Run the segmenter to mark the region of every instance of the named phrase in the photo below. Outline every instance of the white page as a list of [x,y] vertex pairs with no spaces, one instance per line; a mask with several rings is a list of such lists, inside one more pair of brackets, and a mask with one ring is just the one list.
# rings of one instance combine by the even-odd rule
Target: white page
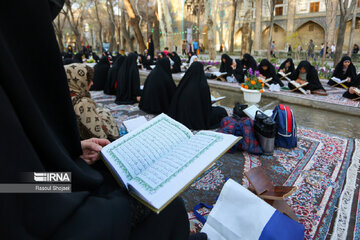
[[181,144],[163,158],[149,168],[143,173],[131,181],[130,185],[142,195],[144,199],[154,207],[159,209],[175,195],[179,192],[197,176],[207,168],[220,155],[225,152],[228,147],[238,140],[238,137],[231,135],[213,132],[211,131],[202,131],[195,135],[185,144]]
[[131,132],[140,127],[147,122],[146,118],[143,116],[141,116],[139,117],[125,121],[123,123],[128,133]]
[[217,98],[211,95],[211,103],[213,104],[217,102],[226,98],[226,96],[222,96]]
[[243,111],[247,116],[253,120],[255,119],[256,112],[259,110],[260,110],[257,106],[253,105],[249,107],[243,110]]
[[208,234],[209,240],[221,240],[219,239],[235,240],[242,239],[247,240],[259,239],[263,229],[275,211],[275,208],[274,208],[236,182],[231,179],[229,179],[225,184],[215,205],[208,217],[202,231]]
[[228,74],[225,72],[210,72],[217,77]]
[[338,78],[334,77],[330,78],[337,83],[343,83],[347,82],[347,79],[342,80]]
[[161,114],[143,125],[142,127],[129,133],[103,148],[101,152],[105,159],[110,165],[114,171],[127,187],[127,183],[147,168],[152,164],[181,143],[188,140],[192,135],[191,131],[181,124],[172,119],[165,114]]

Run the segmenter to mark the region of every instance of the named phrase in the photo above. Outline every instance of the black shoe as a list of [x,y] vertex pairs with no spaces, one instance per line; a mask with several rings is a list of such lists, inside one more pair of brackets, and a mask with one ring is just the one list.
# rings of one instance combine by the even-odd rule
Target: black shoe
[[207,240],[208,238],[207,239],[207,234],[205,233],[196,233],[198,234],[193,234],[189,236],[189,240]]

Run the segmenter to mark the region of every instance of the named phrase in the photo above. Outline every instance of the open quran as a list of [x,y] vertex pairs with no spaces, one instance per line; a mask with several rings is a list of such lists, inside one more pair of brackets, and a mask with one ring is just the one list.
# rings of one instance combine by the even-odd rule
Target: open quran
[[160,212],[164,208],[183,191],[198,177],[205,171],[221,156],[237,142],[240,138],[230,135],[209,131],[200,131],[194,135],[188,128],[164,114],[161,114],[135,130],[106,146],[101,151],[104,161],[120,184],[127,188],[130,194],[152,210],[156,212]]

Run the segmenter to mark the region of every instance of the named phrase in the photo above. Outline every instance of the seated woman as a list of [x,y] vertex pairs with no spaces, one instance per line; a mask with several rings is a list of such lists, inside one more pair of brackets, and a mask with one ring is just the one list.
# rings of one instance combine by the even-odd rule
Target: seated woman
[[173,80],[170,67],[170,61],[166,58],[158,60],[156,66],[150,73],[147,77],[145,82],[142,96],[139,104],[139,108],[144,111],[148,113],[153,114],[167,113],[173,96],[175,92],[176,88],[175,82]]
[[234,76],[234,70],[236,66],[236,62],[235,64],[232,58],[231,58],[226,54],[222,54],[221,59],[220,72],[225,73],[226,71],[226,81],[229,82],[235,82],[237,81],[235,77]]
[[282,88],[284,85],[280,79],[278,77],[276,73],[275,68],[267,59],[263,59],[260,63],[259,67],[258,65],[259,77],[260,77],[264,79],[272,78],[273,79],[269,82],[267,83],[272,84],[279,84]]
[[126,58],[119,71],[117,79],[116,96],[115,103],[119,105],[124,104],[133,104],[140,101],[140,80],[139,71],[137,65],[137,59],[138,57],[136,53],[130,53]]
[[[241,68],[244,69],[245,69],[246,75],[249,68],[253,69],[254,72],[257,68],[257,63],[256,61],[250,54],[246,53],[245,55],[244,53],[243,59],[241,61]],[[240,66],[239,67],[240,69]]]
[[245,79],[243,78],[245,78],[245,74],[242,62],[240,61],[242,60],[236,59],[235,61],[236,67],[233,74],[238,83],[243,83]]
[[93,91],[104,90],[104,89],[107,79],[108,71],[109,73],[110,64],[107,57],[105,56],[104,55],[96,65],[95,64],[94,71],[94,81],[93,79],[94,84],[92,86],[90,90]]
[[[304,60],[300,62],[293,74],[289,76],[290,79],[295,81],[300,84],[303,84],[307,82],[309,84],[303,87],[304,90],[308,90],[313,94],[321,95],[326,96],[327,94],[320,81],[316,70],[309,62]],[[292,89],[296,88],[290,83],[288,83],[288,88]]]
[[86,65],[73,63],[73,64],[65,66],[70,93],[71,98],[78,123],[81,139],[85,140],[94,137],[108,139],[112,141],[119,138],[119,131],[115,120],[111,114],[107,109],[99,108],[91,97],[89,90],[93,83],[92,79],[94,72],[93,68]]
[[120,55],[115,61],[110,69],[109,69],[105,86],[104,87],[104,93],[110,95],[116,95],[116,88],[118,77],[118,76],[120,69],[126,58],[127,57],[123,56]]
[[[357,75],[355,79],[353,80],[355,81],[351,81],[351,84],[349,88],[343,95],[343,97],[351,99],[359,98],[360,97],[359,95],[355,93],[355,89],[360,89],[360,74],[358,75]],[[360,102],[360,99],[359,100]]]
[[[281,72],[285,74],[291,73],[289,74],[291,75],[295,70],[295,69],[293,61],[291,58],[286,59],[282,64],[281,64],[279,68],[279,72]],[[282,76],[278,74],[278,76],[281,80]]]
[[171,58],[174,63],[172,67],[173,67],[172,69],[172,73],[177,73],[181,72],[181,67],[182,63],[180,58],[177,54],[176,52],[173,52],[168,54],[170,58]]
[[191,60],[190,58],[189,66],[191,66],[193,62],[197,62],[198,60],[198,56],[196,55],[192,55]]
[[222,118],[227,116],[226,110],[220,107],[212,107],[210,91],[204,71],[203,66],[200,62],[194,62],[185,73],[178,86],[171,102],[168,114],[171,117],[180,122],[189,128],[194,130],[209,129],[217,128],[221,122]]
[[[352,86],[352,85],[356,79],[356,69],[352,62],[350,57],[348,56],[344,56],[341,60],[336,66],[333,75],[333,77],[335,77],[341,80],[343,80],[347,79],[347,81],[348,82],[342,83],[348,87]],[[336,82],[331,79],[328,81],[328,85],[332,86],[336,84]],[[339,85],[337,85],[337,87],[342,87]]]
[[187,64],[188,62],[190,66],[190,61],[193,55],[195,55],[195,53],[194,53],[190,51],[189,53],[188,51],[188,59]]
[[[152,213],[131,197],[128,192],[119,186],[99,158],[99,151],[110,142],[105,139],[93,139],[81,141],[66,79],[66,74],[62,65],[59,49],[52,23],[56,15],[61,9],[61,5],[46,1],[20,1],[8,1],[0,10],[3,19],[9,19],[14,12],[20,12],[17,21],[0,21],[0,29],[18,29],[14,32],[0,31],[0,46],[2,57],[0,61],[0,116],[0,125],[5,126],[0,137],[0,141],[3,145],[0,149],[2,167],[0,171],[1,182],[19,182],[19,173],[39,171],[46,172],[71,172],[71,193],[43,194],[2,194],[1,199],[2,206],[1,215],[11,227],[1,227],[1,239],[130,239],[187,240],[189,236],[189,221],[183,201],[178,197],[159,214]],[[22,41],[27,36],[35,36],[27,39],[31,49]],[[31,27],[35,25],[38,31],[34,32]],[[34,8],[38,11],[28,11]]]

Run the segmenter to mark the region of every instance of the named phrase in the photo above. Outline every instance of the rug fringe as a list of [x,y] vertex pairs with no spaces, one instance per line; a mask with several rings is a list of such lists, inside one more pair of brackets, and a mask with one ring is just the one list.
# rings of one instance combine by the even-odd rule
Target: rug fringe
[[331,234],[331,240],[346,239],[347,234],[349,225],[350,218],[354,192],[357,186],[356,182],[357,176],[358,171],[359,173],[360,167],[360,140],[356,138],[355,143],[355,150],[352,159],[351,164],[347,170],[346,181],[344,188],[339,199],[338,212],[335,222],[334,228]]

